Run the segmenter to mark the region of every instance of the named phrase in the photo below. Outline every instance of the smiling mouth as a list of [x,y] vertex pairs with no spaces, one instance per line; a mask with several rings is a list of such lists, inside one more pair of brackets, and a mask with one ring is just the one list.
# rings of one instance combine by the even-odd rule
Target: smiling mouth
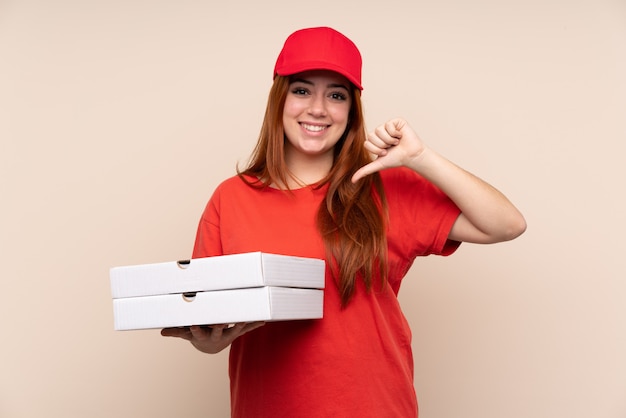
[[304,123],[301,123],[301,125],[305,130],[313,132],[320,132],[327,128],[329,126],[327,125],[312,125]]

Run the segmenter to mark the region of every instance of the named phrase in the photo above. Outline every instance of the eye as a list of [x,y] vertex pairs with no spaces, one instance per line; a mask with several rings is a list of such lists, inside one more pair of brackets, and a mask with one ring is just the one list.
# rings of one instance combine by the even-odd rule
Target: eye
[[302,87],[295,87],[291,89],[292,94],[299,95],[306,95],[309,93],[308,90]]
[[347,100],[348,95],[342,92],[331,92],[329,96],[331,99],[339,101],[343,101]]

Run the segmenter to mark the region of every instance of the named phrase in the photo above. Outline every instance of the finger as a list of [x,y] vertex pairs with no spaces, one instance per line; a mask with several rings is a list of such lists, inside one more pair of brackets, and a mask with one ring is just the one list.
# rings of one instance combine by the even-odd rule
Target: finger
[[371,133],[368,136],[368,141],[382,148],[387,148],[394,145],[397,145],[399,141],[399,136],[394,136],[395,129],[390,129],[387,122],[386,124],[378,127]]
[[245,328],[247,324],[246,322],[242,322],[240,323],[236,323],[229,329],[229,333],[237,335],[240,335]]
[[220,324],[216,325],[212,325],[210,328],[210,333],[209,335],[211,340],[215,342],[219,342],[222,338],[224,331],[227,327],[227,324]]
[[376,156],[383,156],[387,154],[387,147],[381,147],[377,146],[370,142],[364,142],[364,147],[367,151]]
[[385,129],[389,135],[399,140],[402,136],[402,130],[407,123],[402,119],[391,119],[385,123]]
[[234,339],[265,324],[265,321],[258,321],[256,322],[249,322],[237,323],[232,327],[225,331],[225,333],[228,333],[228,338]]
[[167,337],[175,337],[182,338],[187,340],[191,340],[192,336],[192,335],[189,329],[185,327],[173,327],[171,328],[165,328],[161,330],[161,335]]
[[372,174],[381,170],[385,167],[376,160],[362,167],[353,174],[351,181],[354,183],[368,175]]
[[190,327],[190,333],[193,339],[194,339],[198,341],[205,341],[211,338],[213,333],[213,327],[205,327],[197,325],[195,325]]
[[265,325],[265,321],[256,321],[258,322],[254,322],[246,323],[242,329],[240,335],[242,335],[253,330]]
[[393,140],[386,132],[379,132],[375,131],[368,134],[366,139],[365,144],[370,144],[379,148],[386,148],[390,146],[389,142]]

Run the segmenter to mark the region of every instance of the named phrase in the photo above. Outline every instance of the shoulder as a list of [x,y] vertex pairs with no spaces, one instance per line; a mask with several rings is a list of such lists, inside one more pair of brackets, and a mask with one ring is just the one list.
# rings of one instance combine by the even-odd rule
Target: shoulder
[[[218,185],[217,189],[232,188],[237,188],[242,186],[246,184],[239,175],[234,175],[230,177],[225,179]],[[249,176],[245,176],[249,181],[253,181],[253,178]]]
[[239,192],[243,190],[247,190],[251,188],[248,183],[253,183],[256,179],[250,176],[243,176],[246,180],[242,179],[239,175],[234,175],[222,181],[221,181],[215,189],[214,195],[220,195],[218,194],[228,193]]
[[244,189],[250,188],[239,176],[235,175],[221,181],[210,193],[210,197],[207,203],[207,207],[211,207],[220,206],[222,202],[238,198],[238,196],[244,193]]

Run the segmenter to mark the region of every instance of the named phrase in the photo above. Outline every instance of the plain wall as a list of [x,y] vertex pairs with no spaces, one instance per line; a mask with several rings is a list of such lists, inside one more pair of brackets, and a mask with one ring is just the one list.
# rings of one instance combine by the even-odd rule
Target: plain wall
[[626,2],[619,0],[464,1],[442,0],[366,2],[222,1],[156,1],[0,0],[0,245],[1,269],[0,416],[9,418],[54,417],[228,417],[227,353],[203,356],[183,341],[161,338],[157,330],[114,332],[108,273],[112,266],[176,260],[190,256],[198,219],[215,186],[247,160],[259,132],[275,59],[286,36],[300,27],[330,25],[347,34],[359,45],[364,59],[364,104],[369,129],[392,117],[404,116],[431,147],[504,191],[526,216],[529,229],[519,240],[492,246],[463,245],[454,256],[418,259],[404,282],[400,297],[414,334],[415,382],[423,418],[626,417],[626,274],[623,239],[626,232],[624,216],[626,113]]

